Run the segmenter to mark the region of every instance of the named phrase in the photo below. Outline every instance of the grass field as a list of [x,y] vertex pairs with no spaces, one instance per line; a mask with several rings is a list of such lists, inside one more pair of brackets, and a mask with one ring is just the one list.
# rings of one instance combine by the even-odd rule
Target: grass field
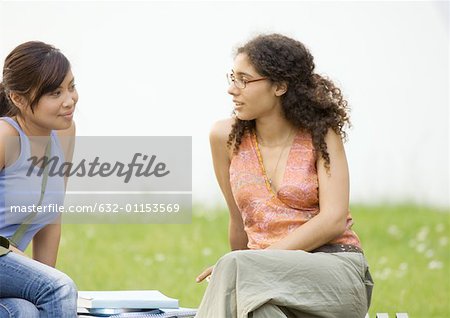
[[[169,296],[180,299],[181,306],[198,307],[206,285],[195,283],[195,277],[205,267],[214,263],[220,256],[229,251],[227,239],[227,227],[228,217],[225,210],[209,210],[195,206],[192,224],[108,225],[97,224],[63,225],[63,234],[58,262],[58,268],[69,274],[76,282],[80,290],[141,289],[157,289]],[[433,209],[404,205],[400,206],[352,206],[352,213],[355,220],[354,228],[360,237],[375,281],[375,286],[370,313],[374,317],[376,312],[387,312],[392,316],[397,312],[408,312],[410,318],[450,318],[450,233],[450,213]]]

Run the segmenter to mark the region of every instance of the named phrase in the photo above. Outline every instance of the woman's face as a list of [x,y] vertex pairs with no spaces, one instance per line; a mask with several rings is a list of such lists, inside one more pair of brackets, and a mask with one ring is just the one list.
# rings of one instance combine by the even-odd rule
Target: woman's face
[[[232,82],[228,89],[228,93],[233,96],[234,108],[235,115],[242,120],[249,120],[258,119],[279,112],[281,107],[280,99],[276,94],[276,86],[268,80],[258,80],[258,81],[247,83],[245,88],[237,88]],[[236,56],[232,73],[235,79],[242,82],[263,78],[254,68],[246,54],[242,53]]]
[[39,100],[32,113],[31,107],[27,107],[22,114],[26,119],[43,128],[51,130],[60,130],[69,128],[72,124],[73,116],[76,104],[78,100],[78,94],[76,89],[72,72],[69,70],[60,86],[54,91],[44,94]]

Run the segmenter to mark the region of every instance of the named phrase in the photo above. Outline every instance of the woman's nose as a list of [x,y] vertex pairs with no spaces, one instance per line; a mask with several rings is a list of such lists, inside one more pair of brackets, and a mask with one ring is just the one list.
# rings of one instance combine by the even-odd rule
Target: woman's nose
[[78,95],[76,91],[74,92],[70,92],[66,95],[66,99],[64,100],[63,107],[73,107],[75,104],[78,98]]
[[231,83],[230,85],[229,83],[228,91],[227,89],[228,94],[235,96],[239,94],[240,90],[233,84],[235,83]]

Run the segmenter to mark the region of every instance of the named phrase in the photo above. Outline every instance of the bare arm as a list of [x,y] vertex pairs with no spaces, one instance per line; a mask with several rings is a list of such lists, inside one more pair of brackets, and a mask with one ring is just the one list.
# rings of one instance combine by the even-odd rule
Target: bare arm
[[33,259],[49,266],[55,267],[56,263],[61,233],[61,229],[60,218],[59,218],[57,223],[53,224],[49,224],[42,228],[33,238]]
[[217,180],[226,201],[230,213],[229,230],[229,239],[231,250],[238,250],[247,249],[248,239],[247,235],[245,231],[241,214],[237,206],[231,190],[229,170],[231,159],[231,150],[227,148],[228,135],[231,129],[232,121],[231,119],[217,122],[213,127],[210,134],[210,140],[212,155],[214,169]]
[[[7,144],[6,140],[9,137],[18,137],[18,134],[16,130],[3,120],[0,120],[0,170],[4,169],[6,165],[7,166],[16,160],[19,155],[20,151],[20,144],[17,139],[17,144],[11,143]],[[28,257],[27,255],[17,248],[11,244],[9,248],[12,252]],[[9,158],[5,159],[5,158],[8,153]],[[7,152],[6,148],[11,147]]]
[[[235,202],[231,189],[229,171],[232,150],[227,149],[227,142],[232,123],[232,120],[224,120],[216,123],[213,127],[210,133],[210,142],[214,169],[217,180],[226,201],[230,213],[229,230],[229,241],[231,250],[240,250],[247,249],[248,239],[247,235],[244,229],[243,221],[239,210]],[[196,279],[197,282],[202,282],[205,278],[207,279],[212,273],[214,266],[210,266],[201,273]]]
[[330,168],[329,172],[325,169],[323,160],[320,155],[317,164],[317,169],[319,185],[319,199],[320,213],[281,240],[271,245],[268,249],[286,249],[310,251],[334,239],[342,234],[346,228],[346,221],[349,205],[349,180],[348,167],[345,152],[341,138],[330,129],[326,136],[327,149],[330,157]]
[[[57,256],[61,234],[61,215],[54,224],[49,224],[42,228],[33,238],[33,259],[40,262],[53,267],[56,265]],[[63,130],[57,131],[57,134],[60,139],[60,143],[67,163],[72,161],[74,147],[75,123],[73,122],[70,128]],[[67,176],[64,181],[67,182]]]

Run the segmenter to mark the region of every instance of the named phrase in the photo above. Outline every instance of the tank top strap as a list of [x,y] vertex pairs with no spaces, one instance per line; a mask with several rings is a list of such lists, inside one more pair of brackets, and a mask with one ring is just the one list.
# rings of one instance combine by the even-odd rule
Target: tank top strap
[[65,159],[65,157],[63,149],[61,143],[60,138],[55,130],[53,130],[51,131],[52,149],[52,154],[55,154],[59,157],[64,161]]

